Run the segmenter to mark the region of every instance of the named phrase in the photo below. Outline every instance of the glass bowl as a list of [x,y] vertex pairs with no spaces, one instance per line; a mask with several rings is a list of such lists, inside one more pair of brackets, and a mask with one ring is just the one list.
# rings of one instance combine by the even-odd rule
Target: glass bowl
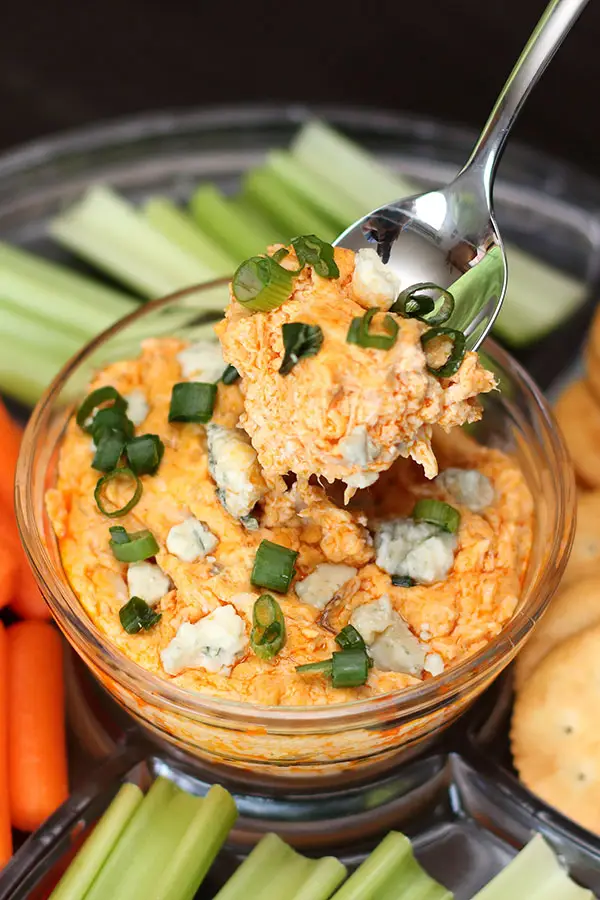
[[17,474],[16,507],[21,534],[40,586],[55,618],[67,638],[107,690],[146,728],[207,764],[232,769],[235,777],[284,778],[300,785],[325,779],[368,778],[435,737],[462,713],[514,657],[553,594],[567,561],[574,525],[574,485],[567,453],[544,399],[519,365],[494,343],[486,344],[484,361],[495,372],[502,390],[486,396],[484,419],[474,432],[479,441],[516,455],[535,499],[535,535],[531,560],[518,610],[506,627],[486,648],[456,665],[441,676],[410,689],[356,702],[318,707],[272,707],[221,700],[177,688],[145,670],[113,648],[83,610],[62,569],[58,546],[44,508],[44,493],[55,481],[60,439],[68,419],[94,371],[112,361],[137,355],[141,339],[166,335],[194,339],[211,327],[207,308],[226,295],[226,282],[213,282],[146,305],[93,341],[62,370],[34,411],[25,434]]

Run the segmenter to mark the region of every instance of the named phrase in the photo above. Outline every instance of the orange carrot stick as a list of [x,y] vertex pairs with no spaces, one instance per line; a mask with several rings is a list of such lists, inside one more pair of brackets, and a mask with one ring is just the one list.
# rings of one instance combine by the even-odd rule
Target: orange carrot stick
[[20,572],[20,557],[19,550],[10,541],[6,542],[0,541],[0,608],[9,603],[14,597],[16,593]]
[[8,659],[6,630],[0,620],[0,871],[12,856],[12,837],[9,801],[8,748],[7,708],[8,704]]
[[24,831],[34,831],[68,796],[68,783],[64,719],[63,644],[58,631],[49,623],[32,620],[18,623],[8,628],[8,677],[9,789],[11,817],[13,826]]
[[14,501],[14,485],[16,465],[22,436],[22,429],[12,418],[5,406],[0,399],[0,441],[2,465],[0,465],[0,505],[12,509]]
[[50,610],[40,591],[24,552],[21,550],[22,556],[18,576],[10,605],[13,611],[20,617],[24,619],[49,619],[51,615]]

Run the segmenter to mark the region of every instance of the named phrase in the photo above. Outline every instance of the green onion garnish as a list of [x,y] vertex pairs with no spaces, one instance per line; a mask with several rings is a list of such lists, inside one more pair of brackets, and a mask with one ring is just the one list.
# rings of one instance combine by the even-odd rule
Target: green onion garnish
[[425,522],[436,526],[450,533],[457,533],[460,523],[460,512],[445,502],[434,499],[420,499],[416,503],[412,513],[412,518],[418,522]]
[[355,649],[360,649],[366,652],[366,646],[362,637],[356,628],[350,624],[346,626],[336,635],[335,640],[342,649],[342,650]]
[[373,318],[380,310],[376,308],[372,308],[367,311],[363,317],[357,317],[353,319],[349,328],[346,339],[347,342],[358,345],[365,348],[371,348],[388,350],[395,344],[399,328],[397,323],[390,314],[386,314],[383,322],[383,326],[388,335],[378,334],[374,334],[369,331],[370,325]]
[[285,620],[280,606],[270,594],[262,594],[253,605],[253,626],[250,636],[251,645],[256,655],[263,659],[271,659],[281,650],[284,645],[286,637]]
[[92,467],[99,471],[108,472],[117,467],[125,446],[126,438],[120,431],[109,431],[101,432],[97,444],[97,448],[92,463]]
[[[455,303],[453,295],[447,290],[431,282],[416,283],[402,291],[390,309],[390,312],[398,313],[406,317],[419,319],[432,326],[440,325],[447,321],[454,311]],[[436,300],[425,294],[418,293],[425,290],[433,290],[438,291],[440,295]],[[441,299],[440,304],[436,312],[436,306]]]
[[226,385],[230,385],[236,382],[240,377],[239,373],[236,368],[232,365],[228,365],[224,371],[220,379],[222,383]]
[[[94,496],[97,506],[101,513],[110,518],[120,517],[127,514],[138,502],[142,494],[143,487],[141,482],[137,475],[128,467],[119,467],[104,475],[98,480],[94,492]],[[104,489],[111,481],[118,478],[125,478],[134,481],[134,487],[132,495],[129,500],[123,507],[110,511],[106,508],[105,504]]]
[[291,272],[280,266],[273,258],[257,256],[247,260],[240,265],[233,276],[232,285],[232,291],[237,301],[246,308],[255,311],[267,311],[279,307],[288,299],[292,292],[294,278],[297,273]]
[[86,425],[87,421],[103,402],[113,401],[112,405],[118,408],[126,409],[127,404],[125,400],[113,386],[106,386],[95,390],[88,395],[79,407],[76,417],[77,425],[87,432],[91,431],[90,425]]
[[296,671],[302,673],[318,673],[331,677],[333,688],[357,687],[363,685],[367,682],[370,665],[369,657],[364,649],[355,648],[334,652],[331,658],[320,662],[297,666]]
[[141,629],[148,630],[158,623],[161,618],[161,613],[155,613],[149,605],[142,599],[138,597],[132,597],[119,611],[119,616],[122,627],[127,633],[132,635],[138,633]]
[[123,562],[138,562],[154,556],[159,552],[158,543],[150,531],[146,530],[129,533],[121,526],[113,526],[109,529],[111,536],[109,544],[116,559]]
[[415,581],[409,576],[397,575],[392,575],[391,580],[393,586],[400,587],[412,587],[415,585]]
[[428,366],[428,370],[433,374],[439,377],[448,377],[454,374],[460,367],[465,355],[465,346],[466,342],[465,335],[459,330],[442,327],[436,327],[428,330],[421,337],[421,343],[424,349],[431,340],[440,337],[446,337],[452,340],[453,344],[452,350],[448,359],[442,366],[435,368]]
[[280,263],[285,257],[289,255],[289,250],[285,247],[281,247],[272,254],[271,257],[276,263]]
[[192,422],[205,424],[211,420],[217,395],[217,385],[212,383],[194,382],[185,382],[174,385],[172,392],[168,418],[170,422]]
[[299,553],[267,540],[262,540],[256,554],[250,580],[252,584],[282,593],[287,593],[295,573],[294,564]]
[[334,258],[334,249],[332,245],[323,241],[314,234],[295,237],[291,242],[301,266],[310,265],[318,275],[327,278],[339,278],[339,269]]
[[283,347],[286,351],[278,374],[285,375],[289,374],[295,365],[303,358],[317,355],[323,343],[323,332],[319,325],[311,325],[299,322],[282,324]]
[[108,432],[116,432],[122,435],[126,438],[132,437],[134,432],[134,426],[130,419],[128,418],[124,409],[115,405],[101,409],[96,413],[89,429],[92,435],[94,443],[98,445],[102,436]]
[[137,475],[141,475],[145,474],[154,475],[158,469],[164,453],[164,444],[158,435],[152,434],[146,434],[133,438],[127,442],[125,449],[129,466]]

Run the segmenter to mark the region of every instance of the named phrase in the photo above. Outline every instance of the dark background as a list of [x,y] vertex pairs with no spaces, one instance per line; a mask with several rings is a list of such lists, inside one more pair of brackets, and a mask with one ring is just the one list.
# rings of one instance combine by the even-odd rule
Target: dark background
[[[498,91],[544,7],[545,0],[388,0],[384,2],[314,2],[276,3],[210,0],[12,0],[0,16],[0,151],[30,139],[83,124],[146,110],[231,103],[279,101],[338,102],[405,110],[475,126],[481,126]],[[514,136],[597,173],[600,135],[600,1],[592,0],[526,106]]]

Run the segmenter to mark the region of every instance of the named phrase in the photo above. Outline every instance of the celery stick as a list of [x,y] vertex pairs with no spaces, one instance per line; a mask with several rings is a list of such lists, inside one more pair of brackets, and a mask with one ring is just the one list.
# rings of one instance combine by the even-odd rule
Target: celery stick
[[137,897],[151,897],[156,882],[161,876],[200,808],[204,800],[178,789],[160,812],[153,817],[142,844],[121,874],[121,880],[109,900],[130,900]]
[[421,867],[412,854],[412,849],[409,855],[400,859],[396,867],[391,870],[386,883],[377,895],[377,900],[396,900],[400,897],[404,900],[454,900],[451,892],[431,878]]
[[154,900],[192,900],[217,854],[227,837],[237,817],[237,810],[231,795],[219,785],[213,785],[204,799],[201,806],[153,888],[152,896]]
[[238,210],[247,221],[264,235],[270,235],[269,239],[264,246],[266,247],[274,243],[281,243],[288,242],[297,232],[287,234],[261,210],[259,211],[248,198],[241,195],[233,197],[229,199],[233,208]]
[[258,892],[265,883],[265,876],[268,871],[268,881],[285,867],[292,857],[294,851],[275,834],[269,833],[264,836],[217,894],[214,900],[249,900],[256,897]]
[[34,406],[49,384],[59,372],[64,362],[62,355],[58,356],[34,343],[11,336],[6,336],[0,327],[0,390],[27,406]]
[[511,900],[515,897],[531,900],[593,900],[592,892],[576,885],[561,867],[553,851],[539,833],[526,846],[492,881],[476,894],[473,900]]
[[[524,346],[542,337],[571,315],[584,302],[586,290],[582,282],[569,276],[510,243],[506,248],[509,281],[507,294],[493,331],[512,346]],[[303,127],[292,144],[292,157],[322,181],[328,181],[333,187],[347,194],[360,207],[363,214],[389,201],[419,192],[419,187],[412,180],[388,171],[368,153],[324,123],[312,120]]]
[[152,226],[134,207],[116,193],[103,186],[94,186],[88,190],[81,200],[55,219],[50,226],[50,233],[59,242],[144,295],[150,297],[159,297],[213,278],[215,274],[214,270],[169,240]]
[[171,782],[163,778],[157,778],[134,813],[123,833],[86,895],[85,900],[111,900],[119,888],[122,878],[134,859],[143,854],[145,843],[155,824],[179,789]]
[[30,367],[40,355],[47,354],[51,357],[61,360],[63,365],[73,355],[80,350],[85,341],[66,332],[59,328],[53,327],[53,323],[41,321],[27,312],[0,297],[0,326],[3,342],[12,339],[22,340],[32,345],[37,346],[38,350],[34,357],[22,361],[20,368]]
[[328,900],[336,888],[343,882],[347,875],[347,869],[339,860],[333,857],[326,857],[316,861],[310,860],[313,864],[312,869],[304,882],[293,895],[293,900]]
[[293,235],[313,233],[325,240],[332,241],[337,237],[337,229],[323,216],[308,206],[300,199],[290,193],[285,183],[273,172],[264,168],[251,170],[244,177],[243,188],[244,196],[278,223],[284,231]]
[[137,304],[133,298],[107,287],[103,286],[58,265],[34,256],[20,249],[0,242],[0,296],[42,321],[50,322],[64,331],[76,335],[84,343],[136,308]]
[[302,163],[287,151],[276,150],[271,152],[267,158],[266,170],[273,172],[284,183],[288,189],[314,207],[330,220],[340,233],[365,212],[362,204],[316,173],[305,168]]
[[167,238],[187,252],[193,255],[213,270],[215,277],[228,276],[232,274],[239,262],[222,250],[217,243],[203,233],[190,216],[178,208],[173,202],[166,198],[157,197],[148,201],[143,208],[143,214],[153,227],[159,231]]
[[50,896],[52,900],[83,900],[94,879],[120,838],[124,830],[143,798],[141,790],[134,784],[126,783],[121,788],[85,842]]
[[275,873],[271,874],[270,869],[264,870],[261,886],[253,896],[253,900],[295,900],[296,894],[311,874],[315,862],[306,858],[290,849],[290,856],[283,866]]
[[190,201],[190,211],[195,221],[201,229],[219,243],[223,250],[236,259],[238,264],[248,257],[261,253],[272,240],[271,232],[258,227],[256,221],[246,216],[242,208],[227,198],[213,185],[207,184],[200,186],[194,193]]

